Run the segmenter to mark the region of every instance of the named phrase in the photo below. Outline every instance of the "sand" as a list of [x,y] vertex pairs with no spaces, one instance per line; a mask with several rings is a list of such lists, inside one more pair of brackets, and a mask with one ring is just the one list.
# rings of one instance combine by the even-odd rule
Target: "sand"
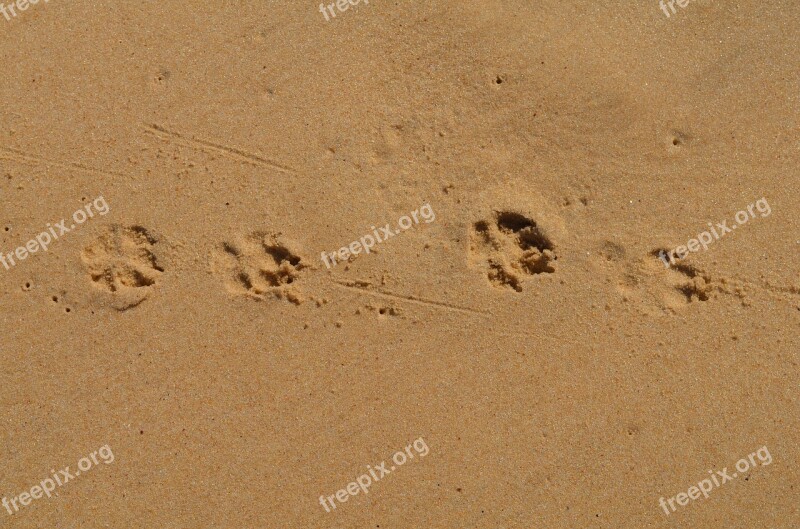
[[0,305],[1,527],[20,528],[661,528],[793,529],[800,526],[799,359],[800,297],[798,43],[800,8],[796,2],[693,0],[687,3],[554,1],[419,2],[372,0],[348,7],[300,2],[100,2],[52,0],[17,8],[7,21],[1,13],[0,152]]

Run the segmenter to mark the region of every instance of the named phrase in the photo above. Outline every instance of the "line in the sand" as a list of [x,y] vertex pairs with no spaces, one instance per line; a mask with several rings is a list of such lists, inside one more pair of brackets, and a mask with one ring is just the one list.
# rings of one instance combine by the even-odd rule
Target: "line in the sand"
[[371,289],[366,286],[344,282],[335,281],[334,283],[339,287],[357,291],[376,296],[408,302],[422,305],[432,307],[478,315],[488,315],[487,312],[466,307],[462,307],[444,302],[434,300],[430,300],[414,296],[397,294],[381,290]]

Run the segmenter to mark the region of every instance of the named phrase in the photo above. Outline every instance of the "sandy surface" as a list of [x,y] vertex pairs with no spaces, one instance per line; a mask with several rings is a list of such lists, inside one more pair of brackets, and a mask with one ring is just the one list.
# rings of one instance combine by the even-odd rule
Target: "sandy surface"
[[[796,1],[692,1],[667,16],[657,2],[369,1],[332,15],[312,2],[103,2],[44,0],[0,21],[0,173],[1,211],[0,422],[0,528],[378,528],[382,529],[659,528],[793,529],[800,526],[799,351],[800,299],[798,42],[800,9]],[[704,495],[696,491],[710,478],[721,482]]]

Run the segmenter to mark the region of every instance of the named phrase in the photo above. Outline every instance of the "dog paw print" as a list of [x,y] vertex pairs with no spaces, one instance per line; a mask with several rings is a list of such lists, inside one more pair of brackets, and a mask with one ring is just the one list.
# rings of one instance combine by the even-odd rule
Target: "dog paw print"
[[634,305],[644,313],[653,315],[659,312],[676,313],[693,304],[709,302],[722,296],[737,299],[745,306],[749,305],[749,297],[754,293],[753,285],[733,278],[716,276],[689,263],[670,264],[664,260],[665,250],[658,248],[639,258],[610,261],[608,269],[613,270],[620,274],[616,284],[624,302]]
[[82,251],[82,259],[87,268],[91,279],[95,286],[114,296],[116,308],[123,310],[138,305],[149,295],[151,288],[164,270],[159,264],[153,249],[158,241],[148,230],[140,226],[111,225]]
[[535,221],[519,213],[505,211],[495,213],[493,219],[475,222],[471,228],[470,239],[470,259],[473,266],[483,270],[492,284],[502,288],[508,287],[518,292],[522,291],[523,277],[555,272],[555,262],[557,258],[553,243]]
[[270,297],[287,300],[298,305],[304,300],[296,288],[295,282],[299,279],[303,270],[307,268],[295,245],[281,239],[280,234],[272,234],[261,232],[255,232],[234,242],[224,242],[219,250],[217,270],[225,276],[226,286],[229,292],[259,300],[264,300]]

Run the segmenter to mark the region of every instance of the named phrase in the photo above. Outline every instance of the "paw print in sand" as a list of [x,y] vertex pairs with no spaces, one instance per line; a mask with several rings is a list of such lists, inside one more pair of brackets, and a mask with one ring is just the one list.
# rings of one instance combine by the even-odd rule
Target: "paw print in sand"
[[470,235],[470,257],[473,265],[484,270],[490,282],[499,287],[509,287],[518,292],[522,292],[522,280],[524,276],[555,272],[554,263],[556,257],[553,244],[536,222],[519,213],[507,211],[496,212],[492,221],[483,220],[473,223]]
[[112,225],[104,230],[96,239],[83,250],[82,259],[95,286],[111,294],[114,298],[113,306],[121,311],[139,304],[150,294],[151,288],[164,270],[159,264],[153,248],[159,242],[148,230],[140,226],[132,226]]
[[303,301],[294,284],[307,266],[303,262],[298,250],[294,244],[282,240],[279,234],[272,234],[261,232],[255,232],[234,242],[223,242],[217,256],[217,271],[225,277],[226,286],[229,292],[249,297],[258,300],[263,300],[270,296],[280,299],[286,299],[295,304],[299,304]]

